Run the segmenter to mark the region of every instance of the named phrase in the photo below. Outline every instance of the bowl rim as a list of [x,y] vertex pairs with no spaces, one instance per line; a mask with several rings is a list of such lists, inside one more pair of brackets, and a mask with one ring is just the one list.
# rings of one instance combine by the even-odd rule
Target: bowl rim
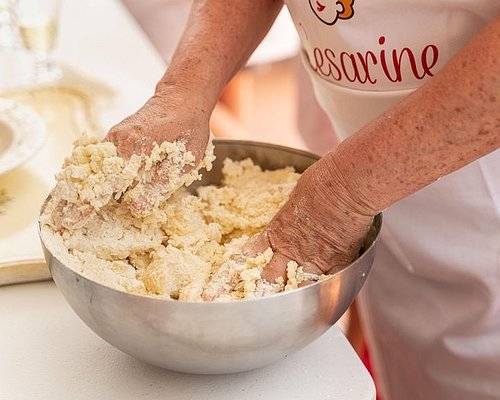
[[242,145],[246,146],[255,147],[262,147],[274,149],[279,150],[284,150],[289,153],[293,153],[317,160],[321,159],[322,157],[314,153],[304,150],[281,145],[272,143],[263,142],[247,140],[233,139],[213,139],[214,147],[218,144]]
[[[373,221],[370,227],[375,227],[376,231],[376,236],[370,245],[363,250],[362,254],[345,267],[330,275],[326,278],[305,286],[297,288],[287,292],[274,293],[266,296],[252,299],[247,299],[223,301],[214,301],[210,302],[177,300],[169,298],[163,298],[154,295],[133,293],[111,287],[91,279],[66,265],[52,252],[43,239],[41,218],[44,210],[51,197],[50,193],[42,204],[37,219],[37,231],[43,247],[59,264],[85,281],[91,284],[96,285],[106,290],[110,290],[120,295],[130,296],[141,299],[164,303],[192,305],[199,305],[215,307],[223,305],[246,304],[250,304],[256,302],[260,302],[282,297],[312,289],[325,283],[340,275],[367,257],[370,252],[379,240],[382,227],[383,214],[380,213],[373,217]],[[319,160],[322,157],[306,151],[285,146],[262,142],[243,140],[219,139],[214,139],[214,146],[218,143],[225,144],[235,144],[248,145],[254,147],[268,147],[295,153]],[[52,271],[49,265],[49,270],[53,278]]]

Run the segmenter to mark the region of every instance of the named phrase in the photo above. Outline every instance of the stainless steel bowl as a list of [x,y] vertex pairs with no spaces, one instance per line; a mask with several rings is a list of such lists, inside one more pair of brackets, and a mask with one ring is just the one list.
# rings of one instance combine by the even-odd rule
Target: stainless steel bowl
[[[117,348],[145,362],[172,370],[190,373],[205,374],[234,373],[253,369],[267,365],[297,351],[315,340],[337,321],[350,305],[366,280],[373,261],[376,242],[381,226],[381,216],[377,217],[364,245],[364,251],[357,260],[328,279],[296,290],[261,299],[224,303],[195,303],[164,300],[126,293],[106,287],[90,280],[66,266],[53,256],[42,241],[45,257],[56,284],[70,305],[83,321],[99,336]],[[218,140],[215,149],[217,159],[213,168],[197,185],[220,183],[222,161],[227,157],[237,160],[249,157],[266,169],[274,169],[290,165],[302,172],[319,158],[315,155],[285,147],[254,142]]]

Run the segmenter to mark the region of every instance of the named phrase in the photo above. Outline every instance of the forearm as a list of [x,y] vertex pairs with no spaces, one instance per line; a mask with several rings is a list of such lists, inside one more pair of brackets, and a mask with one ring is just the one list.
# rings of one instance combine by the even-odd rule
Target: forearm
[[195,0],[189,18],[186,28],[166,73],[157,86],[156,92],[160,95],[174,87],[176,91],[184,91],[187,96],[195,97],[211,112],[224,86],[243,65],[267,32],[272,24],[283,4],[281,0],[241,0],[237,1],[217,0]]
[[395,107],[345,141],[332,153],[325,157],[325,177],[320,178],[328,188],[328,173],[334,173],[336,181],[340,178],[351,194],[368,210],[378,212],[443,176],[454,171],[500,147],[500,18],[496,18],[465,48],[450,61],[444,69],[425,85]]

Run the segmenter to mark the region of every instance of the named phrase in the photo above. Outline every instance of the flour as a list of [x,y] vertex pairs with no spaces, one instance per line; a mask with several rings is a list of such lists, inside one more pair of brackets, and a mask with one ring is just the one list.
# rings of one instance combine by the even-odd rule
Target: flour
[[[151,157],[133,155],[128,161],[118,157],[113,143],[101,143],[91,137],[78,140],[72,153],[57,176],[57,184],[42,216],[42,237],[48,248],[60,261],[88,278],[118,290],[170,299],[186,301],[225,301],[251,299],[296,288],[301,281],[301,269],[294,264],[288,268],[288,285],[281,281],[270,283],[261,279],[261,271],[273,256],[271,248],[254,258],[244,259],[241,255],[242,246],[254,235],[262,231],[276,213],[286,202],[300,176],[290,167],[264,172],[249,159],[239,161],[225,160],[222,172],[223,178],[220,186],[211,185],[198,188],[196,193],[190,193],[185,187],[201,177],[200,168],[210,169],[213,159],[213,145],[209,144],[205,158],[198,167],[194,168],[194,158],[181,142],[167,143],[155,147]],[[155,167],[165,160],[170,176],[165,186],[154,190],[149,184]],[[151,205],[146,212],[133,206],[141,196],[146,196]],[[185,173],[186,166],[191,166],[190,172]]]

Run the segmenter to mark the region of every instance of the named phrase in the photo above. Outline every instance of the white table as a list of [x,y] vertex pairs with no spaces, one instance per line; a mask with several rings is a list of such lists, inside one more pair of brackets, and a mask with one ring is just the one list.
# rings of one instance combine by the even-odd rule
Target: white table
[[105,110],[104,121],[104,128],[108,128],[136,110],[152,95],[156,84],[164,72],[165,67],[161,58],[138,25],[119,0],[64,0],[61,11],[60,32],[58,46],[54,55],[60,61],[91,77],[106,83],[117,93],[112,109]]
[[144,364],[121,352],[99,338],[76,316],[52,282],[42,282],[0,287],[0,400],[71,399],[115,399],[120,400],[135,399],[218,400],[288,399],[375,400],[375,389],[370,376],[340,330],[334,327],[310,346],[269,367],[240,374],[220,376],[200,376],[175,373]]

